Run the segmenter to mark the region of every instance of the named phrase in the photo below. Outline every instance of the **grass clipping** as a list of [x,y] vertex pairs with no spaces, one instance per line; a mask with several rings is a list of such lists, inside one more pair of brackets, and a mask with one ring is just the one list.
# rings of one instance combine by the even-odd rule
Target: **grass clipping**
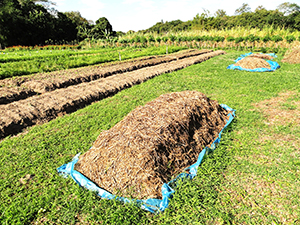
[[295,64],[299,64],[300,62],[300,48],[295,48],[297,49],[292,49],[291,51],[287,52],[282,60],[282,62],[286,63]]
[[234,64],[234,66],[239,66],[245,69],[251,69],[264,68],[271,69],[271,67],[269,63],[263,59],[255,57],[245,57]]
[[216,101],[212,101],[203,94],[195,91],[182,91],[163,95],[143,106],[137,108],[128,114],[125,118],[110,129],[101,133],[89,151],[79,157],[79,161],[75,164],[75,169],[80,172],[102,188],[114,194],[120,196],[143,199],[148,198],[161,198],[161,188],[162,184],[167,182],[183,171],[183,169],[196,162],[199,154],[205,146],[210,146],[226,123],[228,112],[219,105]]

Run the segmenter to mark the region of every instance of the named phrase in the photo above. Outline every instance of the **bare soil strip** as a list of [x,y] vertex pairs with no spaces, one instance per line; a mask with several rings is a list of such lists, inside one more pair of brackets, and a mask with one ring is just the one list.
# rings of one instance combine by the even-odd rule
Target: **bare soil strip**
[[122,90],[143,82],[156,76],[178,70],[194,64],[200,63],[213,57],[219,55],[226,53],[223,51],[216,51],[208,53],[181,59],[148,67],[146,67],[128,72],[112,75],[105,78],[101,78],[93,81],[82,83],[64,88],[54,90],[38,95],[34,95],[25,99],[6,104],[0,105],[0,138],[3,138],[9,135],[20,133],[26,127],[46,122],[64,114],[76,111],[76,110],[94,102],[115,94]]
[[5,104],[38,94],[52,91],[56,89],[63,88],[81,83],[88,82],[113,75],[136,70],[143,68],[173,61],[185,58],[212,52],[212,50],[193,50],[195,49],[164,56],[152,56],[141,59],[122,62],[105,65],[91,66],[61,71],[57,71],[49,73],[45,73],[6,79],[4,80],[0,80],[0,100],[0,104]]

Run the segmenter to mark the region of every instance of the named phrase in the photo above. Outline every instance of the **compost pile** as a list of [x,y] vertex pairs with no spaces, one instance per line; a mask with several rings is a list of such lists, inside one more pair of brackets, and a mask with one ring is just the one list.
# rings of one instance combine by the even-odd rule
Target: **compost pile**
[[271,69],[271,67],[269,63],[263,59],[254,57],[245,57],[234,64],[234,66],[239,66],[245,69],[249,69],[264,68]]
[[292,64],[296,64],[300,63],[300,49],[298,48],[299,49],[294,49],[285,55],[283,59],[282,58],[282,62],[284,62]]
[[262,59],[271,60],[274,58],[270,55],[266,54],[254,53],[256,54],[252,54],[246,57],[253,57]]
[[161,198],[161,185],[169,181],[190,165],[196,162],[199,154],[205,146],[210,146],[226,123],[227,116],[229,112],[224,109],[215,101],[211,100],[201,93],[194,91],[183,91],[163,95],[143,106],[137,108],[128,114],[125,118],[110,129],[101,133],[89,151],[79,157],[79,159],[74,168],[80,172],[100,187],[114,194],[120,196],[143,199],[148,198]]

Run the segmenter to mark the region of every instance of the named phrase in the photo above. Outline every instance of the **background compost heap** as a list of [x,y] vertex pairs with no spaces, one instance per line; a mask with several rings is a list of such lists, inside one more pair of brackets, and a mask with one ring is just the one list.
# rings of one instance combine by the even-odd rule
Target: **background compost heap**
[[253,56],[249,57],[249,56],[240,60],[233,65],[235,66],[239,66],[245,69],[249,69],[264,68],[271,69],[271,67],[269,63],[262,58],[262,56],[258,58],[259,57]]
[[148,198],[162,198],[161,185],[169,181],[181,172],[187,167],[196,162],[199,154],[205,146],[210,146],[226,123],[227,116],[229,112],[222,108],[216,101],[212,101],[203,94],[195,91],[183,91],[162,95],[144,106],[140,106],[127,115],[125,118],[110,129],[101,133],[89,151],[79,157],[79,159],[74,168],[80,172],[100,187],[118,196],[120,196],[143,199]]
[[287,52],[282,60],[282,62],[293,64],[299,64],[300,62],[300,48],[296,48],[294,49],[293,49]]

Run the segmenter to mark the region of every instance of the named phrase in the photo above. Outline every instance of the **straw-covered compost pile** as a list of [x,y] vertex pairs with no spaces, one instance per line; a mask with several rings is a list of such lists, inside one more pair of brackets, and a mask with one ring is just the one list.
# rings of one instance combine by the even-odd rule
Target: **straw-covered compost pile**
[[235,66],[239,66],[245,69],[249,69],[264,68],[271,69],[271,67],[269,63],[263,59],[254,57],[245,57],[234,64]]
[[205,146],[210,146],[226,123],[228,112],[224,109],[215,101],[211,100],[201,93],[194,91],[183,91],[163,95],[143,106],[137,108],[128,114],[125,118],[110,129],[101,133],[90,150],[79,157],[79,161],[75,164],[75,169],[80,172],[102,188],[116,195],[142,199],[149,198],[161,198],[161,185],[169,181],[190,165],[196,162],[199,154]]
[[256,54],[252,54],[246,57],[252,57],[264,59],[268,60],[272,60],[274,58],[272,56],[267,54],[255,53]]
[[283,59],[282,58],[282,62],[290,63],[292,64],[296,64],[300,63],[300,48],[296,49],[294,49],[286,53]]

